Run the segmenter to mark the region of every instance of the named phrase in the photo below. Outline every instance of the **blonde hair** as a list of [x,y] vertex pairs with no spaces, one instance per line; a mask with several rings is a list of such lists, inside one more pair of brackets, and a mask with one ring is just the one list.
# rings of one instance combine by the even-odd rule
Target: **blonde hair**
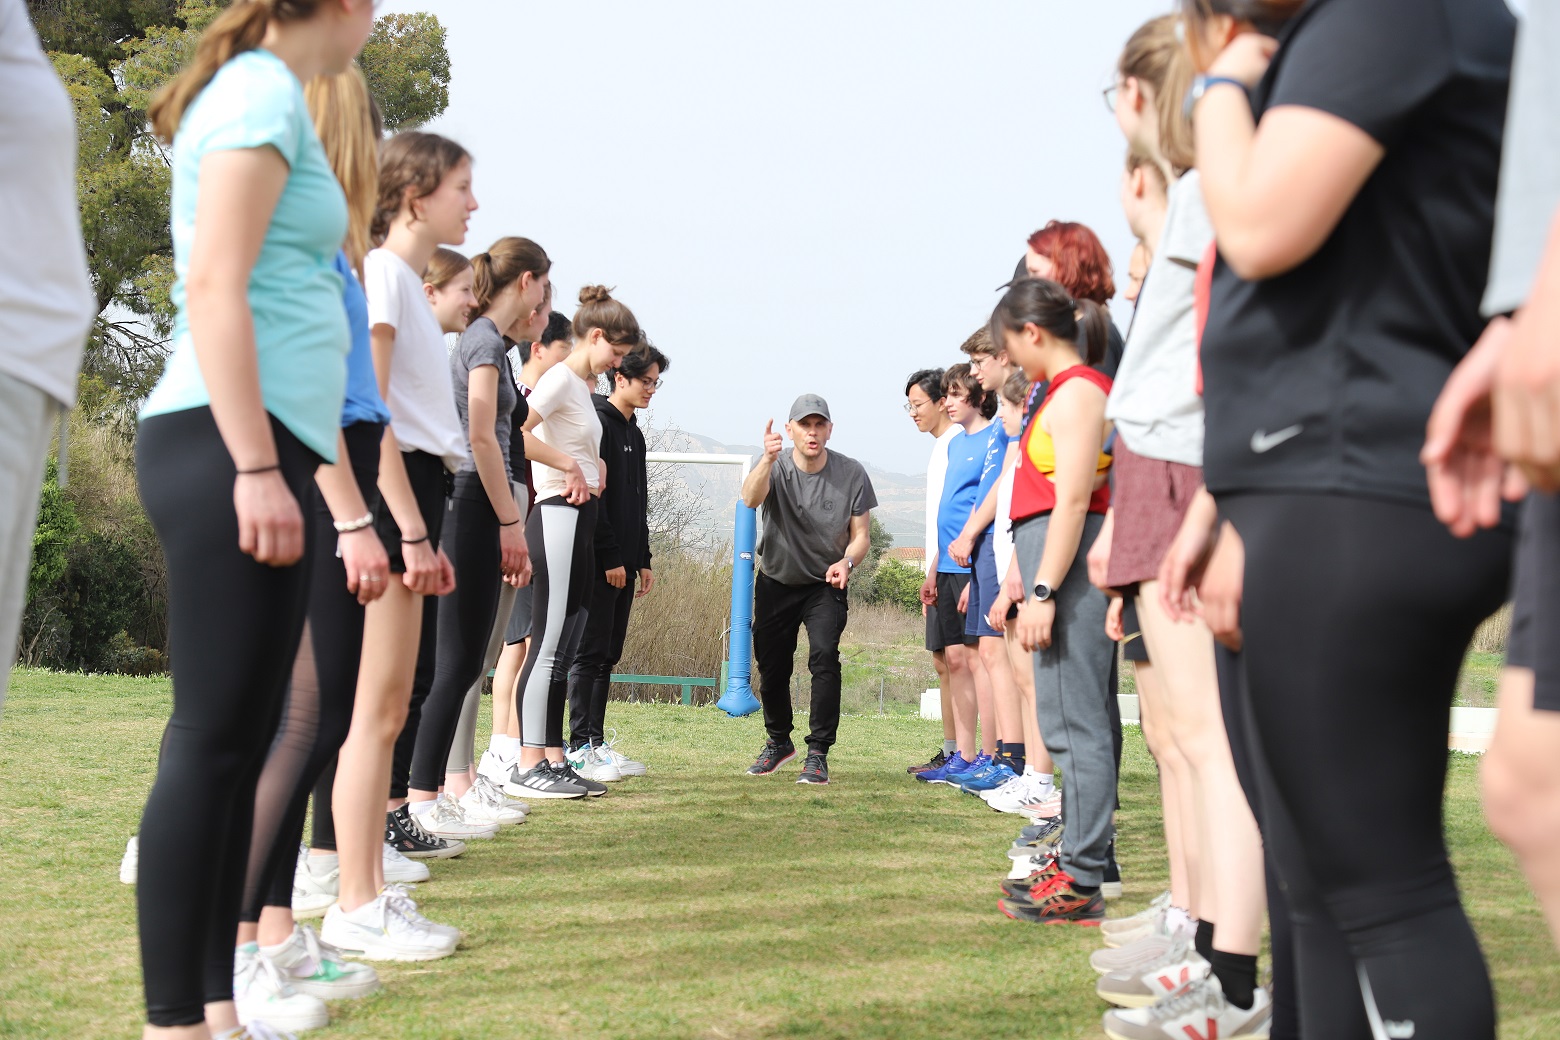
[[156,136],[165,144],[172,144],[185,112],[220,69],[236,56],[259,47],[272,20],[279,22],[301,21],[312,17],[320,7],[320,0],[238,0],[210,24],[202,34],[190,61],[175,78],[158,90],[146,112]]
[[1191,127],[1183,109],[1184,98],[1192,83],[1195,72],[1190,54],[1177,35],[1177,16],[1165,15],[1150,20],[1134,32],[1125,45],[1118,64],[1119,74],[1124,78],[1135,78],[1153,87],[1160,155],[1178,176],[1195,166],[1195,148]]
[[473,267],[472,261],[457,251],[444,247],[439,247],[434,252],[422,277],[424,284],[442,290],[447,286],[460,274]]
[[616,346],[635,346],[643,340],[643,335],[636,318],[628,307],[612,297],[610,289],[599,285],[588,285],[581,289],[578,297],[580,306],[574,316],[572,324],[576,340],[583,342],[593,328],[600,328],[607,341]]
[[316,77],[305,86],[304,93],[318,135],[331,166],[345,193],[349,215],[348,231],[343,247],[351,264],[361,277],[363,259],[370,248],[370,228],[378,195],[378,133],[367,81],[360,69],[355,65],[340,74]]

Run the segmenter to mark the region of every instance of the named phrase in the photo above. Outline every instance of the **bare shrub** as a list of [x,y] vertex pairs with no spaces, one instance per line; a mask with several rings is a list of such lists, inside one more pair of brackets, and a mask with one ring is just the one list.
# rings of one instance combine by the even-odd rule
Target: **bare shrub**
[[[655,586],[649,596],[636,602],[631,616],[623,656],[615,672],[624,674],[719,678],[724,657],[725,633],[729,621],[731,564],[707,561],[694,554],[674,552],[654,558]],[[675,700],[682,694],[678,687],[615,683],[612,694],[615,699],[638,700]],[[712,700],[710,689],[696,689],[696,704]]]
[[1493,653],[1504,653],[1506,649],[1511,627],[1512,605],[1508,603],[1483,623],[1476,632],[1472,642],[1471,649],[1476,652]]

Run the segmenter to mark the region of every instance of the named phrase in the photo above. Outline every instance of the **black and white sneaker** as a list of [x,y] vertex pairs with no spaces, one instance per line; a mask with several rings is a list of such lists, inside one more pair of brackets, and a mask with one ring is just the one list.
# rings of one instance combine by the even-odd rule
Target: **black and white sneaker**
[[826,754],[810,750],[806,757],[800,776],[796,782],[800,784],[817,785],[827,785],[829,781]]
[[508,781],[503,786],[504,793],[508,796],[520,798],[552,799],[576,799],[586,797],[588,793],[585,787],[554,771],[546,760],[526,771],[515,766]]
[[771,740],[766,742],[753,765],[747,771],[747,775],[760,776],[773,774],[781,766],[795,758],[797,753],[793,745],[780,745]]
[[574,769],[566,759],[560,763],[550,763],[554,775],[559,777],[570,783],[583,788],[588,797],[600,797],[606,794],[608,789],[604,783],[584,777]]
[[466,849],[464,842],[433,836],[421,828],[407,804],[386,814],[386,829],[385,844],[409,859],[437,859],[450,858],[461,855]]

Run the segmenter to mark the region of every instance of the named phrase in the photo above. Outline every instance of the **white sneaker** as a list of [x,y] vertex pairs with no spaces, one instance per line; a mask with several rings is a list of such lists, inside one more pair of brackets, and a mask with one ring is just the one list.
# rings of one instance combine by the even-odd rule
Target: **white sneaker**
[[1217,978],[1210,976],[1192,981],[1171,996],[1149,1007],[1132,1010],[1118,1009],[1106,1013],[1103,1020],[1104,1032],[1114,1040],[1182,1040],[1189,1036],[1216,1038],[1222,1040],[1265,1040],[1269,1036],[1273,1009],[1270,994],[1260,987],[1255,990],[1253,1006],[1248,1010],[1237,1009],[1225,999]]
[[[434,801],[431,809],[423,812],[414,811],[413,815],[420,827],[429,834],[437,837],[461,841],[490,838],[496,835],[498,828],[496,824],[469,822],[457,801],[442,792]],[[428,803],[411,803],[417,805]]]
[[1104,945],[1110,948],[1118,948],[1153,934],[1167,933],[1164,918],[1170,906],[1170,893],[1165,891],[1155,898],[1145,909],[1127,917],[1107,919],[1099,926]]
[[1031,857],[1027,857],[1011,860],[1012,865],[1008,876],[1008,880],[1022,880],[1049,865],[1053,858],[1050,854],[1038,854]]
[[301,846],[296,867],[291,901],[294,918],[311,918],[321,916],[336,902],[339,895],[339,861],[335,854],[323,856],[311,856],[306,846]]
[[589,745],[566,751],[566,758],[570,766],[582,777],[599,783],[616,782],[623,779],[623,775],[609,756],[600,754],[598,748]]
[[368,960],[403,961],[407,962],[433,960],[449,956],[455,952],[456,943],[445,934],[435,933],[408,913],[401,899],[382,893],[373,900],[350,912],[344,911],[339,903],[327,912],[320,935],[326,942],[342,951]]
[[383,875],[386,883],[416,884],[430,880],[430,871],[424,863],[407,858],[391,845],[383,844],[382,863]]
[[459,800],[459,806],[468,822],[476,824],[511,825],[525,822],[526,814],[508,807],[501,792],[487,784],[478,783],[472,786]]
[[506,758],[491,748],[484,752],[479,761],[477,768],[478,777],[486,777],[501,787],[508,778],[517,763],[517,759],[512,756]]
[[633,760],[622,754],[617,748],[618,739],[616,731],[613,729],[611,737],[598,747],[598,752],[604,752],[612,761],[624,777],[641,777],[647,775],[647,767],[644,763]]
[[257,1021],[292,1031],[304,1030],[322,1027],[328,1024],[329,1016],[324,1002],[320,998],[297,991],[269,958],[264,955],[253,942],[238,948],[235,955],[234,996],[239,1022],[244,1025]]
[[981,796],[993,810],[1005,813],[1018,814],[1024,805],[1028,804],[1035,799],[1035,794],[1041,785],[1035,774],[1020,774],[998,787],[988,792],[984,792]]
[[122,884],[133,885],[137,883],[139,852],[138,835],[132,835],[127,842],[125,850],[119,869],[119,879]]
[[[1155,957],[1144,956],[1139,962],[1128,968],[1107,973],[1098,980],[1096,994],[1110,1004],[1124,1008],[1145,1008],[1169,997],[1191,982],[1206,977],[1211,969],[1211,964],[1196,952],[1189,936],[1175,939]],[[1136,944],[1135,949],[1146,951],[1148,947]],[[1096,951],[1096,953],[1123,953],[1119,951]]]
[[338,949],[321,941],[313,929],[305,925],[296,925],[288,941],[277,946],[261,948],[261,954],[269,959],[292,987],[299,992],[325,1000],[358,998],[372,993],[380,989],[380,980],[372,966],[347,961]]
[[457,944],[464,939],[464,934],[459,928],[434,922],[421,913],[405,885],[386,885],[382,892],[385,897],[398,905],[401,910],[414,921],[434,934],[444,936]]
[[502,783],[493,781],[490,777],[479,774],[475,785],[485,789],[491,794],[484,794],[484,798],[491,799],[496,798],[507,808],[528,816],[531,810],[527,803],[519,799],[507,796],[504,792]]

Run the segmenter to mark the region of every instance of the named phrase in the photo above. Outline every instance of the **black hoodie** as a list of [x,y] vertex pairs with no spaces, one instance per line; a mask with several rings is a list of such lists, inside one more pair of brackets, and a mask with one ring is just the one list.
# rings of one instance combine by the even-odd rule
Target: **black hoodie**
[[607,472],[606,487],[600,498],[595,537],[595,557],[600,572],[625,567],[630,584],[639,570],[651,568],[647,511],[646,444],[636,419],[626,418],[606,396],[592,395],[602,426],[600,457],[605,461]]

